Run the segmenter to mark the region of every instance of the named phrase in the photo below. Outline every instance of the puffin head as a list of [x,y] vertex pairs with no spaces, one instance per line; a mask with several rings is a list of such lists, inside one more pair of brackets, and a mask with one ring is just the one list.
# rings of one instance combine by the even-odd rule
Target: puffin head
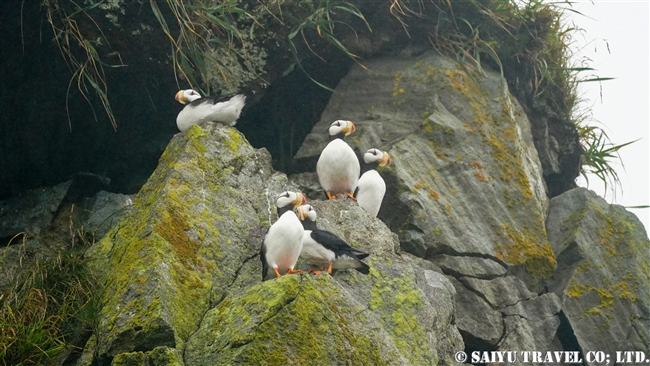
[[350,121],[344,120],[338,120],[333,122],[329,128],[329,135],[331,138],[338,137],[342,138],[347,136],[354,132],[356,128],[354,124]]
[[188,90],[181,90],[177,92],[175,96],[175,100],[182,104],[186,104],[202,97],[201,96],[197,91],[190,89],[186,89]]
[[286,191],[281,193],[278,198],[276,202],[276,208],[282,208],[286,207],[290,205],[294,207],[294,208],[302,205],[306,204],[307,200],[305,196],[301,193],[294,192],[290,191]]
[[316,212],[311,205],[307,204],[306,204],[297,208],[297,214],[299,219],[303,221],[306,219],[308,219],[313,222],[315,222],[317,218],[317,214]]
[[363,157],[366,164],[376,163],[380,166],[387,166],[391,164],[391,159],[388,153],[375,148],[371,148],[365,153]]

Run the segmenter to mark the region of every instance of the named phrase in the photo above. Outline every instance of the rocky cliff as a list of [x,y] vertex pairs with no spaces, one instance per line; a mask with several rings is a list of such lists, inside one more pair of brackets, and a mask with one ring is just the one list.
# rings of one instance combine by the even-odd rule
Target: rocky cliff
[[[314,174],[306,173],[288,177],[272,169],[270,155],[263,149],[254,149],[237,129],[205,125],[174,136],[155,170],[120,222],[86,253],[103,287],[96,326],[80,357],[67,362],[79,365],[281,365],[292,364],[407,365],[452,364],[457,351],[580,351],[585,364],[594,364],[583,357],[590,351],[648,351],[650,335],[649,240],[635,216],[579,187],[549,200],[527,117],[496,73],[481,79],[473,78],[444,57],[430,51],[418,57],[391,57],[367,61],[365,69],[357,66],[341,81],[320,120],[296,156],[307,171],[325,144],[326,127],[333,119],[348,118],[358,125],[348,143],[359,152],[373,146],[388,150],[394,164],[381,172],[389,187],[378,219],[372,219],[351,200],[324,201]],[[340,270],[335,276],[300,274],[262,282],[258,250],[267,227],[276,220],[273,202],[279,192],[295,188],[309,193],[310,201],[319,213],[321,227],[332,231],[354,246],[369,253],[370,275]]]

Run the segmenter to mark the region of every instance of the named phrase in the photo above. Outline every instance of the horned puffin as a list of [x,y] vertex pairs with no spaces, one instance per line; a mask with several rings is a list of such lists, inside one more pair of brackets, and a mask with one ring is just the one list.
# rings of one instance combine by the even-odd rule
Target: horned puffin
[[359,160],[353,150],[343,139],[355,131],[355,126],[351,121],[337,120],[330,125],[329,130],[330,142],[321,153],[317,163],[317,174],[321,185],[327,196],[330,200],[335,198],[342,193],[348,196],[354,200],[353,194],[356,188],[360,170]]
[[386,191],[386,186],[384,180],[376,170],[378,166],[387,166],[391,164],[391,159],[388,153],[375,148],[371,148],[364,154],[363,159],[364,163],[363,168],[365,171],[359,179],[355,196],[359,205],[372,217],[376,217],[378,213]]
[[[317,216],[316,212],[311,205],[303,205],[297,208],[298,217],[301,221],[304,228],[303,241],[303,247],[300,256],[311,264],[315,265],[321,268],[327,268],[327,273],[331,275],[333,269],[354,269],[363,274],[369,274],[369,266],[360,260],[368,257],[369,254],[352,247],[342,239],[329,231],[318,229],[316,222]],[[319,270],[314,273],[319,274],[323,271]]]
[[305,196],[300,193],[285,191],[277,199],[276,204],[278,216],[278,220],[269,228],[266,234],[260,250],[260,258],[262,262],[262,282],[274,274],[279,278],[282,274],[302,272],[293,269],[301,251],[304,230],[302,224],[292,209],[307,202]]
[[246,98],[245,94],[233,94],[218,96],[201,97],[199,93],[191,89],[177,91],[175,98],[177,101],[185,106],[177,116],[177,126],[181,132],[188,130],[192,125],[207,122],[220,122],[231,127],[235,125],[245,104]]

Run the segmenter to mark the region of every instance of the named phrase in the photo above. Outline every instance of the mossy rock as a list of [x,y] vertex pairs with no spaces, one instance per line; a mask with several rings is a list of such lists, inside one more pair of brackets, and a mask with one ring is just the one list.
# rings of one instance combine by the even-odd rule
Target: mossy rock
[[260,221],[270,222],[273,209],[271,201],[287,186],[286,178],[274,172],[267,151],[253,149],[236,129],[208,125],[201,127],[195,126],[186,133],[178,134],[173,138],[160,160],[159,166],[136,197],[130,214],[89,251],[88,255],[105,287],[98,326],[96,354],[102,362],[122,353],[137,350],[147,351],[162,346],[182,349],[184,342],[197,327],[203,314],[210,308],[211,304],[224,296],[244,262],[256,254],[266,229]]
[[[339,84],[320,120],[314,127],[295,157],[306,161],[318,155],[327,142],[326,128],[335,119],[344,118],[352,120],[357,126],[357,131],[346,140],[360,154],[373,147],[388,150],[394,163],[382,172],[389,188],[378,216],[399,234],[402,248],[416,256],[430,258],[432,253],[452,253],[489,258],[523,280],[531,291],[539,292],[555,270],[555,259],[545,234],[544,221],[548,204],[542,170],[532,138],[530,124],[521,106],[509,93],[507,85],[498,73],[487,71],[485,78],[469,74],[455,63],[431,50],[416,58],[390,57],[367,60],[363,67],[355,66]],[[500,269],[487,275],[499,275]]]
[[335,277],[302,275],[287,276],[261,283],[261,264],[257,254],[267,227],[277,219],[273,202],[281,191],[296,188],[284,175],[273,172],[268,152],[253,149],[237,130],[207,124],[176,135],[161,158],[159,166],[138,195],[128,216],[87,253],[104,287],[97,329],[83,356],[84,364],[148,365],[279,364],[380,364],[395,365],[450,364],[456,350],[463,348],[461,337],[454,325],[453,287],[443,275],[424,268],[412,257],[399,254],[398,238],[381,220],[369,217],[356,203],[346,200],[312,202],[319,212],[321,228],[333,231],[354,246],[370,253],[371,275],[365,276],[353,271],[339,271]]
[[636,216],[618,205],[611,205],[593,192],[583,188],[576,188],[551,199],[547,230],[558,259],[558,270],[547,287],[562,299],[562,308],[582,349],[596,349],[611,353],[620,350],[648,351],[650,336],[650,241],[642,224]]

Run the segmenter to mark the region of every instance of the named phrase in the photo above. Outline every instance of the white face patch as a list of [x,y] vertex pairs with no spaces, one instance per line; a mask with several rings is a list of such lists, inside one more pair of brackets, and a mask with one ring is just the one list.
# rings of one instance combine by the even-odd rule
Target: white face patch
[[183,93],[188,102],[191,102],[200,98],[201,98],[201,95],[197,92],[195,90],[189,89],[188,90],[184,90],[184,92]]
[[281,193],[276,202],[276,207],[280,208],[289,206],[294,204],[292,203],[296,200],[297,196],[295,192],[286,191],[282,193]]
[[348,127],[348,122],[343,120],[337,120],[332,123],[329,129],[329,134],[330,136],[334,136],[340,134],[343,130],[344,129]]
[[364,155],[364,162],[368,164],[379,161],[383,156],[383,152],[381,150],[374,148],[370,148]]
[[311,205],[306,205],[309,206],[307,212],[307,217],[310,221],[315,222],[317,218],[317,214],[316,212]]

